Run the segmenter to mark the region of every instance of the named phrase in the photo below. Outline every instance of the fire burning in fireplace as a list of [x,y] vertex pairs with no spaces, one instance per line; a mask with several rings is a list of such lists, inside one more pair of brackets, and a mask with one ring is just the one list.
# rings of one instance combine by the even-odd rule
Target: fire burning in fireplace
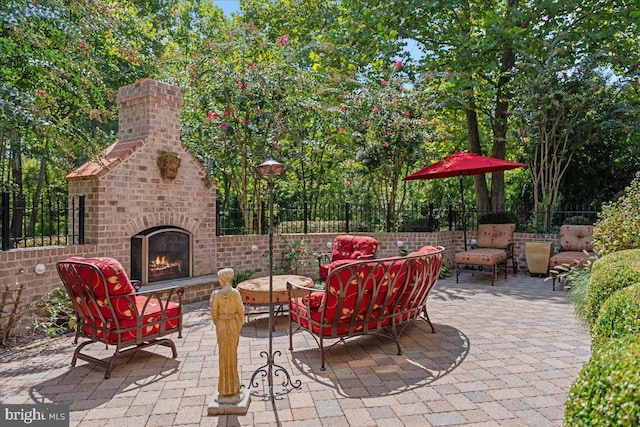
[[182,268],[182,264],[180,260],[170,260],[165,256],[158,256],[149,262],[149,278],[151,281],[164,279],[164,278],[177,275],[179,278]]
[[132,272],[131,277],[144,283],[149,283],[166,280],[190,277],[191,273],[190,265],[191,255],[191,237],[189,233],[179,228],[170,228],[156,227],[145,231],[133,237],[131,241],[131,258]]

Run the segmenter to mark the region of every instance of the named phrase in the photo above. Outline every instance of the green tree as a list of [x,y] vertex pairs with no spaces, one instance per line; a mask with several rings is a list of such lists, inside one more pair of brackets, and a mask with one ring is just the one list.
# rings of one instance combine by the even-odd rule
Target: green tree
[[287,112],[290,106],[296,102],[298,89],[302,87],[304,72],[287,59],[290,50],[289,41],[285,34],[274,40],[267,40],[253,26],[237,27],[225,42],[211,44],[210,49],[202,52],[199,60],[190,67],[192,79],[189,104],[194,108],[186,114],[187,124],[186,138],[191,147],[202,157],[213,160],[213,176],[222,180],[227,201],[234,195],[242,212],[245,226],[250,233],[257,229],[251,211],[252,204],[259,204],[264,195],[255,166],[271,157],[283,162],[285,156],[282,149],[287,137]]
[[405,205],[407,192],[405,177],[414,169],[417,161],[425,161],[425,153],[434,154],[428,142],[433,139],[432,129],[422,116],[422,106],[418,93],[401,74],[402,62],[398,60],[388,71],[378,78],[365,80],[360,88],[347,97],[345,103],[345,128],[350,131],[352,139],[358,148],[353,168],[357,170],[358,166],[366,173],[368,183],[378,205],[378,211],[385,213],[386,223],[394,229],[398,225],[399,214]]
[[[599,0],[529,3],[516,0],[425,2],[418,0],[346,0],[320,9],[313,0],[297,2],[282,0],[259,6],[252,0],[246,8],[248,16],[258,19],[257,12],[264,14],[263,22],[272,17],[299,14],[308,7],[315,11],[314,18],[289,30],[302,29],[301,36],[314,37],[328,47],[312,58],[314,64],[339,67],[345,72],[352,69],[363,74],[377,70],[381,62],[397,55],[408,55],[403,48],[407,40],[417,43],[421,50],[420,59],[423,81],[422,87],[437,91],[445,109],[462,111],[464,117],[462,123],[466,130],[466,146],[471,151],[505,158],[509,144],[510,117],[517,92],[533,76],[522,66],[532,59],[541,61],[550,56],[550,50],[555,49],[561,70],[577,65],[590,55],[596,54],[599,64],[613,67],[619,73],[626,74],[633,66],[638,48],[638,14],[631,0],[612,3]],[[505,207],[503,173],[493,173],[490,194],[484,175],[474,177],[477,206],[479,210],[500,210]],[[284,26],[282,20],[275,25]]]
[[[88,39],[95,25],[86,11],[87,5],[80,2],[68,7],[61,2],[52,1],[35,3],[18,0],[0,8],[0,91],[3,101],[0,107],[0,159],[4,188],[14,191],[14,213],[12,220],[13,235],[20,235],[26,199],[31,197],[33,204],[38,204],[49,175],[48,170],[52,164],[64,165],[71,158],[93,150],[102,133],[91,128],[108,117],[109,113],[105,106],[105,89],[93,63],[92,49]],[[37,171],[37,180],[32,188],[24,190],[24,159],[36,159],[34,165]],[[31,219],[28,233],[32,235],[37,211]]]
[[[599,206],[604,202],[615,200],[623,192],[629,181],[629,172],[638,170],[638,158],[640,158],[640,90],[637,79],[603,75],[601,84],[595,87],[590,97],[588,119],[592,126],[581,126],[576,129],[576,139],[584,142],[574,154],[572,160],[573,166],[568,168],[560,187],[563,202],[575,205],[587,204]],[[592,190],[598,188],[597,193]]]
[[[49,192],[56,189],[63,193],[65,173],[116,139],[113,133],[117,126],[116,99],[117,88],[142,77],[153,75],[154,63],[161,44],[147,18],[133,2],[121,2],[115,7],[112,2],[79,0],[71,2],[56,0],[31,1],[19,0],[0,5],[0,91],[2,98],[0,105],[0,169],[2,173],[2,188],[14,191],[13,235],[20,235],[22,228],[22,209],[29,198],[36,207],[44,193],[49,199],[62,195]],[[30,219],[28,234],[33,234],[38,214],[36,210]],[[149,6],[150,2],[140,2],[139,6]],[[163,7],[161,2],[153,4]]]

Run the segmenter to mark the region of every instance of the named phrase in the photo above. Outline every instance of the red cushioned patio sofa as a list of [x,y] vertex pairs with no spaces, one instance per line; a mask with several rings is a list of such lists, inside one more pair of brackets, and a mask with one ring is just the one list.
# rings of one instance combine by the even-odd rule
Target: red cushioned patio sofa
[[[288,283],[290,305],[289,326],[289,350],[293,350],[293,334],[303,330],[313,335],[319,345],[321,360],[321,370],[325,369],[325,353],[336,344],[352,337],[368,334],[376,334],[390,338],[397,344],[398,355],[402,353],[398,340],[410,321],[420,318],[425,319],[435,332],[427,314],[426,303],[428,295],[435,284],[440,273],[444,248],[427,246],[406,256],[370,260],[356,261],[336,267],[329,272],[324,290],[308,288],[292,282]],[[329,346],[325,348],[325,339],[340,339]],[[299,296],[303,290],[307,291],[307,295]]]

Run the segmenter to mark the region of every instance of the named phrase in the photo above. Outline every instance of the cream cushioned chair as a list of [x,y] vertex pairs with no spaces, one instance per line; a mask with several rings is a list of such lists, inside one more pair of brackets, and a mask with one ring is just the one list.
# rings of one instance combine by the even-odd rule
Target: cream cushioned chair
[[492,276],[492,287],[497,274],[498,266],[504,266],[505,278],[507,274],[507,260],[511,258],[514,274],[517,268],[513,254],[513,237],[515,230],[515,224],[511,223],[509,224],[482,224],[478,225],[477,245],[472,249],[462,252],[456,253],[455,257],[456,271],[456,279],[457,283],[462,265],[478,266],[483,268],[472,271],[478,272],[488,268]]
[[553,280],[553,290],[555,290],[555,283],[557,275],[552,271],[558,271],[557,267],[563,266],[567,268],[582,266],[589,258],[596,256],[592,246],[593,232],[593,226],[587,225],[562,225],[560,229],[558,241],[560,245],[560,251],[550,258],[549,266]]

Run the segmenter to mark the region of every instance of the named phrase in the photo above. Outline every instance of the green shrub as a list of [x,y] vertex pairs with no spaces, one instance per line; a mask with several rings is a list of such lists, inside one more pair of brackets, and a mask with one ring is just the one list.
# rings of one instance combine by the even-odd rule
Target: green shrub
[[585,320],[587,319],[585,305],[585,299],[588,282],[591,276],[591,267],[598,256],[596,255],[589,258],[578,265],[562,264],[550,270],[551,275],[546,280],[552,280],[554,276],[558,281],[562,289],[570,291],[570,299],[574,307],[576,315]]
[[512,223],[517,224],[517,218],[515,214],[511,212],[493,212],[495,213],[490,213],[482,215],[478,219],[478,224],[508,224]]
[[238,270],[240,271],[235,271],[235,273],[232,282],[232,288],[236,288],[238,284],[246,280],[252,279],[255,273],[255,272],[251,270]]
[[563,224],[568,225],[593,225],[593,220],[581,215],[577,215],[575,216],[567,217],[563,222]]
[[640,282],[623,289],[619,290],[606,300],[602,307],[600,314],[592,331],[592,344],[594,348],[599,347],[606,346],[610,339],[623,338],[626,336],[640,333]]
[[640,172],[638,172],[635,179],[631,183],[625,190],[624,194],[616,201],[603,205],[602,210],[595,225],[593,235],[593,244],[595,249],[602,255],[622,250],[640,248],[640,232],[638,224],[640,224]]
[[308,266],[310,264],[311,252],[307,244],[304,239],[297,239],[290,243],[284,240],[284,250],[282,254],[282,259],[277,273],[290,274],[297,274],[299,268]]
[[412,219],[400,225],[399,231],[404,232],[431,232],[439,230],[439,223],[437,219],[428,217],[424,217],[422,218]]
[[585,299],[585,310],[589,324],[593,327],[599,315],[601,307],[608,298],[615,292],[636,283],[640,282],[640,249],[629,250],[616,252],[603,256],[594,262],[591,269],[591,276],[588,283]]
[[34,323],[34,329],[43,331],[47,337],[52,337],[76,330],[76,318],[72,303],[65,289],[60,287],[56,287],[50,292],[41,304],[46,310],[48,317],[44,319],[37,319]]
[[586,319],[585,299],[588,283],[591,276],[591,265],[590,263],[580,268],[572,268],[567,274],[564,282],[564,289],[568,288],[570,293],[570,300],[573,304],[576,315],[582,319]]
[[564,425],[572,427],[577,426],[638,426],[640,422],[640,336],[632,336],[624,339],[612,341],[610,345],[595,349],[589,362],[585,364],[579,375],[570,388],[565,405]]

